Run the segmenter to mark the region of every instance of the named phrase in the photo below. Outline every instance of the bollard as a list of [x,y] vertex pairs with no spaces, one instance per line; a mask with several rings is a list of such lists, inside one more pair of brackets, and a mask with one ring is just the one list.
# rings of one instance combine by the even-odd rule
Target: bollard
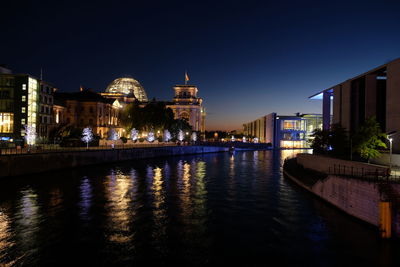
[[392,224],[391,215],[391,203],[387,201],[383,201],[379,202],[379,228],[380,234],[382,238],[390,238],[391,236],[391,222]]

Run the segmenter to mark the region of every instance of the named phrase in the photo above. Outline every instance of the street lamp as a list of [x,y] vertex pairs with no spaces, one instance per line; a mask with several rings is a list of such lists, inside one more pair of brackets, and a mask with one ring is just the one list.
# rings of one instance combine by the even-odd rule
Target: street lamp
[[394,136],[397,132],[398,131],[393,131],[388,133],[387,134],[387,139],[389,140],[390,148],[389,164],[389,167],[391,171],[392,163],[392,148],[393,134]]
[[390,152],[389,167],[391,171],[392,163],[392,144],[393,138],[389,137],[388,139],[390,144]]

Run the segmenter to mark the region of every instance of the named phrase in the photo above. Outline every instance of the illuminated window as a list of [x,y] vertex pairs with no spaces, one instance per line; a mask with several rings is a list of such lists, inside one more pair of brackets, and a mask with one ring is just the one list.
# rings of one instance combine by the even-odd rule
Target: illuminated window
[[302,120],[284,120],[282,124],[282,130],[305,130],[305,122]]
[[14,117],[12,116],[15,114],[11,113],[0,113],[0,133],[12,133],[13,131],[13,121]]
[[280,144],[281,148],[303,148],[307,147],[305,141],[287,141],[281,140]]
[[26,102],[26,96],[24,95],[22,95],[22,102]]
[[22,84],[22,90],[26,90],[26,84]]
[[24,125],[26,124],[26,121],[24,117],[22,120],[21,118],[21,124]]
[[22,107],[21,110],[22,113],[26,113],[26,108],[24,107]]

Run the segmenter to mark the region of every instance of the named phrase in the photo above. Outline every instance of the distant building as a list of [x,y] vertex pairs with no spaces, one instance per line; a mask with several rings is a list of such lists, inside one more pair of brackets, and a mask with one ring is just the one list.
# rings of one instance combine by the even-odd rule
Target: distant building
[[93,132],[102,138],[106,138],[109,131],[113,127],[121,137],[123,131],[119,124],[118,115],[120,111],[121,107],[118,100],[105,98],[95,92],[88,90],[82,90],[78,92],[68,93],[55,93],[56,104],[53,108],[54,112],[54,119],[57,125],[62,127],[73,126],[78,128],[91,127]]
[[[168,108],[171,108],[174,114],[175,119],[185,119],[192,127],[194,131],[205,132],[205,117],[206,115],[205,110],[202,104],[203,100],[197,96],[198,88],[193,85],[177,85],[173,88],[175,94],[172,101],[165,102]],[[101,93],[102,96],[109,99],[115,99],[119,101],[122,106],[137,100],[143,106],[148,103],[148,98],[146,92],[141,84],[135,79],[129,77],[117,78],[111,83],[109,84],[104,93]]]
[[175,95],[172,103],[166,106],[173,110],[175,119],[183,119],[187,120],[192,127],[194,131],[198,131],[204,134],[205,130],[205,117],[206,115],[205,110],[202,104],[203,100],[197,96],[198,90],[197,86],[191,85],[176,85],[174,88]]
[[52,126],[52,110],[53,100],[52,96],[54,88],[50,83],[40,80],[28,74],[13,74],[8,70],[3,67],[0,76],[0,141],[5,142],[14,142],[22,143],[25,135],[25,126],[29,126],[36,134],[37,137],[34,142],[38,142],[42,139],[46,139]]
[[243,125],[243,132],[245,136],[253,137],[257,137],[261,143],[271,143],[272,147],[277,148],[308,148],[312,132],[318,128],[322,128],[322,114],[298,114],[291,116],[286,116],[278,115],[275,113],[271,113],[256,120]]
[[332,123],[339,124],[347,130],[350,134],[354,133],[365,120],[370,117],[375,116],[383,132],[390,133],[395,133],[392,135],[393,141],[393,151],[400,152],[400,107],[399,103],[400,95],[400,58],[399,58],[342,82],[336,85],[323,90],[310,97],[310,99],[321,99],[323,102],[323,107],[324,129],[330,128],[330,116],[333,116]]

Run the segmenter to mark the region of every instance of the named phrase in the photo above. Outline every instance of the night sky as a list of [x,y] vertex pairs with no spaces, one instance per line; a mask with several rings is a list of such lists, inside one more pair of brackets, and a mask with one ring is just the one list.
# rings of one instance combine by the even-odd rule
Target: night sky
[[142,84],[150,98],[168,100],[173,97],[172,86],[183,82],[185,69],[189,72],[190,83],[197,85],[207,111],[207,129],[239,129],[243,123],[272,112],[287,116],[296,112],[309,113],[320,112],[321,102],[306,99],[308,96],[391,60],[400,57],[400,2],[394,1],[319,1],[170,1],[99,1],[82,3],[71,1],[2,1],[0,8],[1,37],[0,42],[0,63],[8,65],[17,73],[28,73],[38,77],[42,67],[44,80],[50,81],[62,91],[78,91],[80,85],[102,92],[113,79],[126,75],[132,76]]

